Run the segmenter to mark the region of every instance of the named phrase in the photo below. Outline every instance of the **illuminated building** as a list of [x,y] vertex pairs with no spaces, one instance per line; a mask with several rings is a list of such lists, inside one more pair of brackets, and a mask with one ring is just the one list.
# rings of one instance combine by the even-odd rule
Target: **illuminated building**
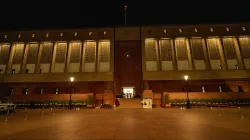
[[98,28],[59,30],[40,30],[0,32],[0,68],[1,96],[13,94],[10,96],[32,94],[69,94],[69,77],[75,76],[74,89],[74,94],[94,93],[95,97],[97,98],[106,91],[112,92],[116,95],[120,95],[124,92],[123,88],[125,87],[130,91],[133,89],[132,97],[143,92],[144,89],[149,88],[155,93],[172,92],[184,92],[183,76],[188,74],[190,78],[189,83],[190,92],[250,92],[250,37],[250,24],[231,24],[227,25],[196,25],[174,26],[152,26],[130,27]]

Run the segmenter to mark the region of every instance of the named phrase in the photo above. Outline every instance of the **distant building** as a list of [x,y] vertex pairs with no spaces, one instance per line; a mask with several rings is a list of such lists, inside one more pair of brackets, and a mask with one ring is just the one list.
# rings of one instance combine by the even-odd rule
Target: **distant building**
[[250,92],[250,37],[250,24],[232,24],[228,25],[198,25],[176,26],[151,26],[131,27],[97,28],[54,30],[38,30],[20,31],[0,32],[0,86],[1,96],[10,95],[45,94],[65,94],[69,92],[69,79],[72,75],[75,79],[74,84],[74,94],[87,93],[101,94],[106,90],[111,90],[117,95],[122,95],[127,98],[133,97],[137,94],[141,94],[143,90],[147,87],[156,93],[171,92],[183,92],[185,86],[183,78],[184,75],[189,75],[189,82],[190,92]]

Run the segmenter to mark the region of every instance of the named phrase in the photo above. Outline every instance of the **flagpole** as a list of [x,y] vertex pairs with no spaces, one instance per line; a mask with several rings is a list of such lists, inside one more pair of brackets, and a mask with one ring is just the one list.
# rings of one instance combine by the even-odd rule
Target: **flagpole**
[[125,26],[127,26],[127,5],[124,6],[124,11],[125,13],[124,12],[125,16]]

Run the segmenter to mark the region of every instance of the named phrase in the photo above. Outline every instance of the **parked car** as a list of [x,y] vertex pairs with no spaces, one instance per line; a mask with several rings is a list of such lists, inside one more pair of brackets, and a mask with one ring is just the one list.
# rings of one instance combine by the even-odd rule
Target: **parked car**
[[16,106],[14,106],[16,105],[11,102],[4,101],[0,101],[0,112],[7,112],[9,108],[10,113],[11,112],[15,111]]

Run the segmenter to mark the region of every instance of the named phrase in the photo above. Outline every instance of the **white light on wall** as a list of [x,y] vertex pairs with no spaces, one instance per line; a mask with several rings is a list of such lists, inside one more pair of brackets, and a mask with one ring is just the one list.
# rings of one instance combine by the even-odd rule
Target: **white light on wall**
[[179,32],[182,33],[182,29],[179,29]]
[[18,38],[21,38],[22,35],[20,34],[18,34]]
[[205,90],[205,87],[203,85],[202,87],[202,91],[204,94]]
[[244,27],[242,27],[242,30],[245,31],[247,29]]
[[219,86],[219,92],[222,92],[222,86]]
[[164,31],[165,35],[167,32],[165,28]]
[[213,32],[214,31],[213,28],[210,28],[210,32]]

